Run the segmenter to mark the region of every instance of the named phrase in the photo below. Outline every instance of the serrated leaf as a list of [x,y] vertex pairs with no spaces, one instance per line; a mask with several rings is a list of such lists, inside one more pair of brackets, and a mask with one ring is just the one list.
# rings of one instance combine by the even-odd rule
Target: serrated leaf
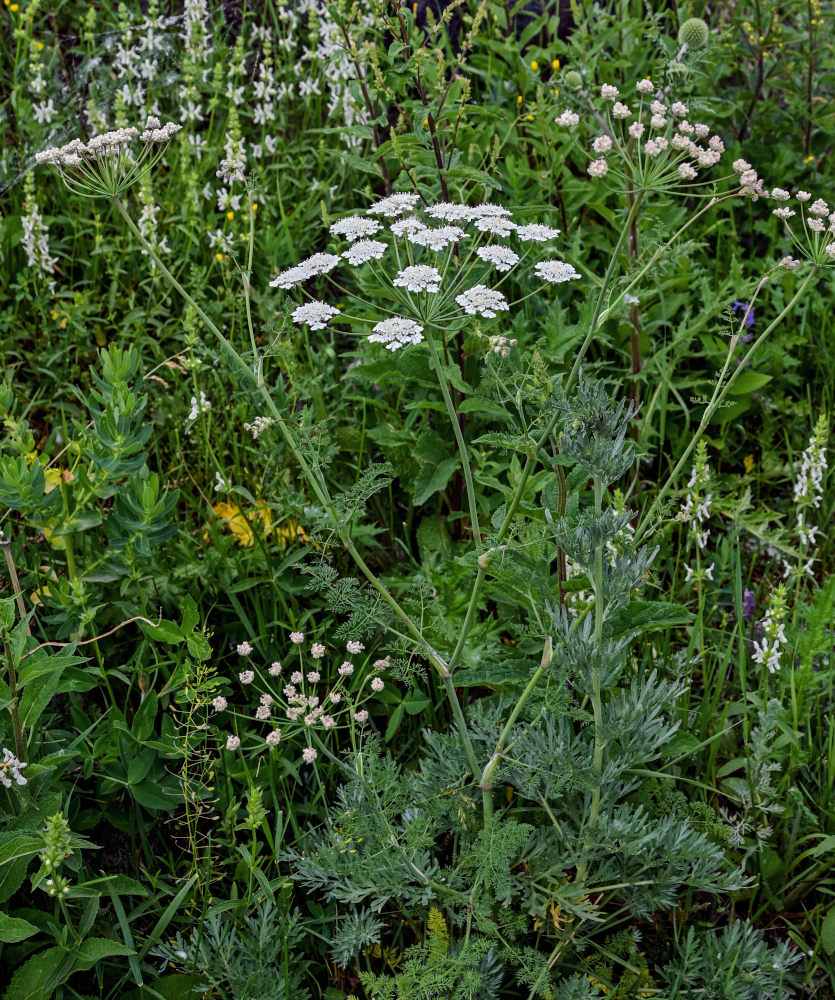
[[458,465],[458,456],[444,460],[432,469],[426,471],[418,479],[416,483],[416,492],[413,500],[414,506],[421,506],[435,493],[445,488],[455,472]]
[[33,955],[21,966],[16,971],[4,995],[2,1000],[49,1000],[53,991],[45,988],[47,982],[59,968],[66,954],[62,948],[53,947]]
[[688,624],[693,621],[693,615],[683,606],[666,602],[630,601],[628,605],[615,612],[607,622],[610,636],[615,638],[634,632],[644,632],[656,629]]
[[135,950],[129,947],[123,943],[104,938],[89,938],[74,950],[74,971],[83,971],[89,969],[98,962],[111,957],[122,957],[135,954]]
[[26,939],[39,932],[39,928],[35,926],[28,921],[21,918],[17,918],[4,913],[0,912],[0,942],[7,943],[16,943]]
[[819,940],[821,945],[828,955],[833,955],[835,952],[835,906],[832,906],[827,912],[822,922],[820,936]]

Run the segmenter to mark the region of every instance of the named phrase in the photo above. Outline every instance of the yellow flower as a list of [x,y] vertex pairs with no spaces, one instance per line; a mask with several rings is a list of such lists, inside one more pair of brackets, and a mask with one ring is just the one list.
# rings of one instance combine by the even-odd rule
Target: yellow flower
[[229,221],[232,221],[234,218],[234,212],[230,210],[231,211],[227,211],[226,216]]
[[36,42],[38,51],[43,51],[44,47],[44,43],[40,41]]
[[532,121],[534,117],[532,114],[528,114],[527,116],[526,114],[526,120],[531,121]]
[[223,254],[219,252],[216,252],[215,257],[216,261],[221,261],[223,258]]
[[19,9],[19,5],[16,3],[12,3],[10,6],[10,11],[13,12],[17,12]]
[[45,486],[44,493],[48,495],[62,480],[65,484],[72,482],[74,477],[70,470],[54,468],[50,468],[45,470],[44,474],[45,478]]
[[750,472],[754,465],[754,455],[749,453],[744,459],[744,468],[746,473],[750,473]]
[[811,162],[815,159],[814,155],[811,155],[805,158],[804,159],[802,163],[807,164]]
[[518,94],[517,99],[517,105],[521,105],[523,102],[523,96]]
[[560,62],[558,58],[553,59],[551,65],[552,70],[557,71],[559,70],[560,66]]
[[271,514],[267,506],[261,505],[248,517],[237,504],[231,504],[224,502],[219,502],[212,507],[213,513],[223,522],[221,527],[228,528],[233,534],[238,544],[244,547],[253,547],[255,542],[253,525],[259,518],[263,523],[262,536],[265,540],[272,530],[271,521]]
[[535,73],[539,68],[537,60],[533,60],[530,65],[531,65],[531,68]]
[[429,122],[428,118],[424,118],[423,121],[423,125],[428,128]]
[[258,210],[258,203],[253,203],[252,206],[252,211],[254,212]]

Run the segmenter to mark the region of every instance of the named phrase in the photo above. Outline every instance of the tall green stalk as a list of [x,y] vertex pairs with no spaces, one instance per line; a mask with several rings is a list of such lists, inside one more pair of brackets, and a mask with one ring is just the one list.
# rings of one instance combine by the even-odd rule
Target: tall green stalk
[[441,677],[473,775],[477,774],[478,766],[461,707],[453,686],[448,665],[441,655],[429,644],[418,627],[360,555],[349,534],[340,523],[324,481],[309,464],[267,389],[263,379],[257,372],[251,369],[214,322],[172,274],[138,228],[117,195],[111,195],[111,200],[136,238],[172,286],[192,307],[218,341],[237,367],[254,385],[301,468],[316,497],[334,524],[340,541],[362,573],[422,647],[425,655]]

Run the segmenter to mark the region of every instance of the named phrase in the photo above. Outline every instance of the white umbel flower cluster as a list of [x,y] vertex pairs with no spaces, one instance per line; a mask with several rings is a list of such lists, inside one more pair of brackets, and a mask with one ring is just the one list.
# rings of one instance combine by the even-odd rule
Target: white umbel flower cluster
[[333,223],[330,227],[330,232],[335,235],[343,237],[350,242],[369,237],[377,233],[380,228],[380,223],[375,220],[356,216],[350,216]]
[[534,270],[537,276],[543,280],[553,284],[563,283],[569,281],[578,280],[581,276],[572,265],[562,261],[557,260],[541,261],[536,264]]
[[[469,288],[462,287],[461,278],[481,261],[504,275],[521,263],[523,251],[495,237],[510,237],[514,232],[527,257],[536,247],[560,235],[560,230],[538,222],[514,223],[510,209],[491,203],[473,205],[445,202],[421,208],[418,195],[401,192],[383,198],[361,215],[357,213],[330,224],[331,235],[346,240],[349,245],[339,253],[321,252],[275,275],[269,285],[287,290],[314,276],[327,274],[342,262],[356,267],[371,261],[396,257],[398,270],[381,267],[374,271],[387,287],[399,313],[374,325],[368,340],[392,351],[422,343],[429,325],[445,331],[454,320],[456,306],[466,314],[492,320],[511,308],[503,293],[482,283]],[[295,322],[308,324],[313,330],[322,329],[339,311],[318,300],[297,306],[292,314]],[[557,259],[536,264],[536,276],[550,284],[559,284],[581,278],[572,265]],[[483,337],[492,352],[506,356],[516,341],[500,334],[486,335],[475,329],[475,336]],[[377,215],[389,220],[386,226],[367,215]],[[342,294],[357,294],[342,288]],[[445,285],[445,275],[453,275]]]
[[340,258],[333,254],[317,253],[299,264],[280,273],[269,283],[271,287],[278,287],[286,290],[312,277],[328,273],[339,264]]
[[398,272],[397,276],[392,282],[394,286],[402,287],[411,292],[425,292],[436,293],[440,290],[441,276],[437,268],[427,265],[411,265]]
[[508,248],[500,245],[487,245],[489,246],[479,247],[476,252],[478,257],[488,263],[493,265],[497,271],[502,272],[508,271],[519,261],[519,257],[515,252]]
[[382,215],[388,218],[395,218],[414,210],[420,199],[418,195],[413,193],[395,193],[377,202],[366,210],[368,215]]
[[[617,99],[617,87],[603,84],[600,94],[600,100],[593,109],[595,122],[602,126],[602,134],[589,135],[589,144],[592,156],[587,167],[588,176],[599,180],[614,171],[620,177],[627,176],[640,181],[642,187],[668,190],[697,180],[700,170],[718,164],[724,149],[724,142],[718,135],[710,136],[710,128],[702,123],[691,123],[685,119],[689,110],[678,100],[669,106],[658,96],[650,100],[656,88],[650,79],[642,79],[636,85],[639,103],[636,111]],[[572,128],[580,123],[580,115],[567,108],[555,121],[562,128]]]
[[423,327],[415,321],[402,317],[395,316],[380,322],[375,325],[372,332],[368,337],[368,341],[381,344],[391,351],[395,351],[403,347],[419,344],[423,339]]
[[293,322],[299,325],[307,324],[311,330],[319,330],[324,329],[330,320],[340,313],[339,309],[319,300],[315,300],[299,306],[292,313]]
[[490,289],[480,284],[456,296],[456,301],[466,313],[473,315],[480,315],[486,318],[496,318],[497,311],[509,311],[509,305],[502,293]]
[[[147,173],[163,154],[171,138],[183,127],[170,121],[163,127],[158,118],[150,116],[142,133],[135,127],[122,128],[94,135],[86,144],[76,138],[63,146],[50,148],[36,153],[36,163],[56,167],[68,188],[81,195],[110,197],[120,194]],[[142,145],[138,154],[134,150],[134,141],[141,138]]]
[[7,748],[3,748],[3,758],[0,762],[0,783],[7,788],[12,788],[14,783],[20,786],[24,785],[28,782],[22,772],[26,768],[27,764],[21,761]]
[[557,238],[560,234],[560,230],[552,228],[542,224],[537,223],[533,223],[517,227],[516,231],[516,235],[519,240],[525,242],[545,242]]
[[384,255],[386,248],[386,244],[378,240],[362,239],[353,243],[342,255],[352,266],[359,266],[373,259],[381,259]]

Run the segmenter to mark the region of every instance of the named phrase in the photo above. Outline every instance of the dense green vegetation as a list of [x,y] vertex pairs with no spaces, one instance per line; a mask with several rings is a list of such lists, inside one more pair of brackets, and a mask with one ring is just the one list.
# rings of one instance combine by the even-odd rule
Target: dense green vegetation
[[0,53],[2,348],[0,471],[0,996],[3,1000],[360,998],[422,1000],[835,997],[835,816],[833,495],[826,468],[835,381],[832,6],[817,2],[644,5],[630,0],[554,5],[475,0],[402,6],[392,0],[279,0],[253,5],[4,2]]

